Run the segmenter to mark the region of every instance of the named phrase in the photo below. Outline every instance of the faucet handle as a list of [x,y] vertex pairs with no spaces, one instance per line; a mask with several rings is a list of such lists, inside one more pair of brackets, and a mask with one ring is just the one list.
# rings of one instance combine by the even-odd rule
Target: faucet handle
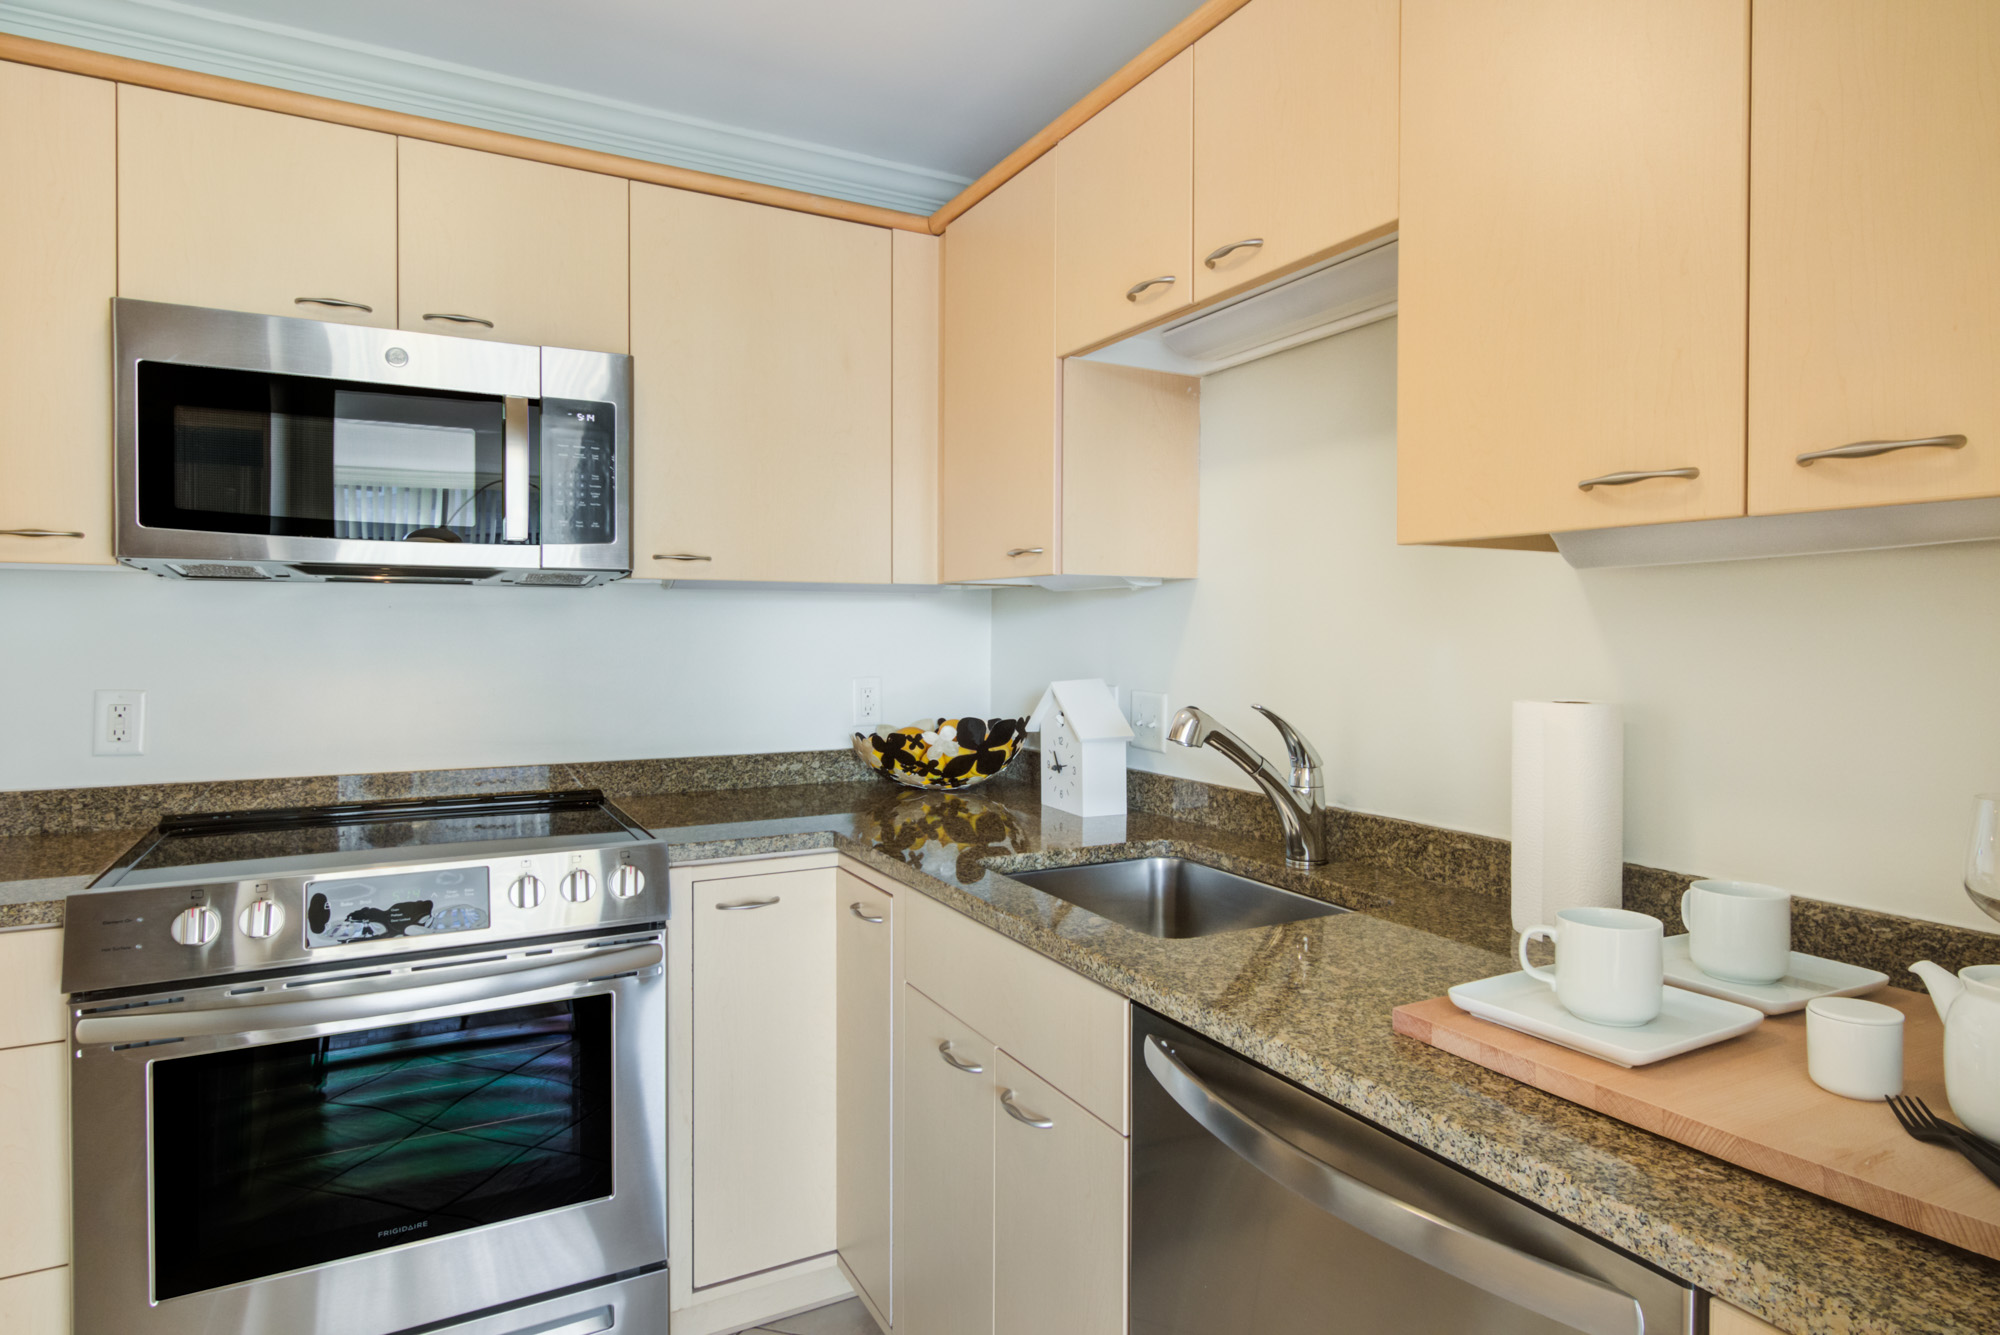
[[1316,777],[1323,764],[1321,757],[1314,746],[1283,718],[1260,705],[1252,704],[1252,708],[1265,717],[1278,731],[1287,749],[1290,763],[1296,777],[1302,770]]

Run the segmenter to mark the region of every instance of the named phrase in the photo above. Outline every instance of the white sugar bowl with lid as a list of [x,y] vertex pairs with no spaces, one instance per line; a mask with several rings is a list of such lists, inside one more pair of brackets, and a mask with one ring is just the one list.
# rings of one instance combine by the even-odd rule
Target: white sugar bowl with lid
[[1808,1073],[1813,1082],[1832,1093],[1858,1100],[1880,1100],[1903,1091],[1903,1049],[1904,1015],[1893,1007],[1856,998],[1822,998],[1812,999],[1806,1006]]

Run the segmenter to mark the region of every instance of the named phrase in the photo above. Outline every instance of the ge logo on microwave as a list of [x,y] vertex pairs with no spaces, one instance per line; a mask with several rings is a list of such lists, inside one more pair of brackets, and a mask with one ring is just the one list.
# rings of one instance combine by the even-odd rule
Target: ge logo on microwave
[[409,355],[406,350],[400,347],[390,347],[385,353],[385,360],[390,366],[401,367],[406,366],[409,360]]

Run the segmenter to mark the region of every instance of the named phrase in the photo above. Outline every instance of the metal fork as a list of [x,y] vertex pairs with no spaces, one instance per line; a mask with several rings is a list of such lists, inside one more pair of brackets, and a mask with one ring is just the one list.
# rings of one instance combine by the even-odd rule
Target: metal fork
[[2000,1187],[2000,1162],[1994,1159],[1983,1144],[1971,1140],[1969,1134],[1935,1116],[1922,1101],[1911,1096],[1890,1096],[1885,1101],[1903,1129],[1916,1140],[1955,1149],[1974,1167],[1996,1185]]

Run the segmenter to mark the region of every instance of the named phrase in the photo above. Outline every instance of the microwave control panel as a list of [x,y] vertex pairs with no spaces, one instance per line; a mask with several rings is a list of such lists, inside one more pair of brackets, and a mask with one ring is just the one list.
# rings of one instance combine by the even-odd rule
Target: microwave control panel
[[540,407],[542,514],[542,542],[546,545],[584,545],[610,543],[616,539],[613,499],[615,491],[615,406],[609,403],[545,398]]

